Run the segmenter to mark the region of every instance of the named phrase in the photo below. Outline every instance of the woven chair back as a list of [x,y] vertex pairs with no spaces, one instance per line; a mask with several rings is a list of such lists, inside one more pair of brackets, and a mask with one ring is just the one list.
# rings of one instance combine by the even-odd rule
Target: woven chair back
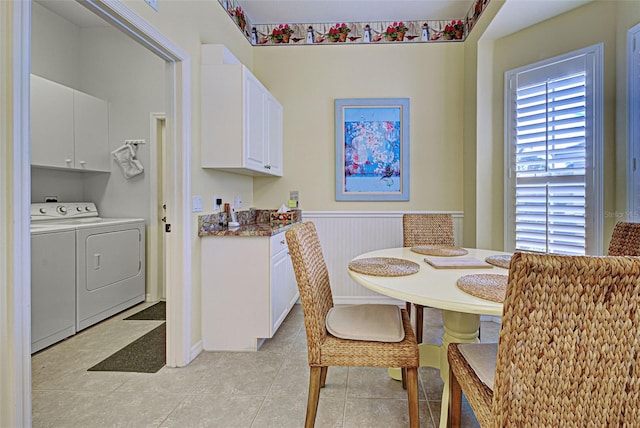
[[618,222],[615,226],[612,235],[607,254],[610,256],[640,256],[640,223],[624,222]]
[[452,214],[403,214],[403,247],[412,247],[418,245],[430,245],[455,246]]
[[298,286],[304,316],[304,320],[307,338],[309,365],[316,365],[320,363],[320,345],[324,340],[327,334],[326,329],[326,317],[328,312],[333,306],[333,301],[328,272],[315,226],[312,222],[305,222],[293,227],[285,232],[287,242]]
[[556,427],[579,426],[638,426],[640,414],[640,258],[612,257],[564,256],[517,253],[512,257],[499,341],[492,406],[493,426],[551,426]]

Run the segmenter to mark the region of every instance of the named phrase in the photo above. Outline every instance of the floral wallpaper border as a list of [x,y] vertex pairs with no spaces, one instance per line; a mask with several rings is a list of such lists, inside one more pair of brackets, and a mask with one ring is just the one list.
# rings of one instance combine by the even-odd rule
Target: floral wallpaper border
[[252,45],[261,46],[269,45],[340,44],[369,43],[378,44],[453,41],[464,41],[490,0],[476,0],[464,18],[451,20],[436,20],[397,22],[360,22],[273,24],[253,24],[250,19],[245,13],[237,0],[217,0],[221,5]]

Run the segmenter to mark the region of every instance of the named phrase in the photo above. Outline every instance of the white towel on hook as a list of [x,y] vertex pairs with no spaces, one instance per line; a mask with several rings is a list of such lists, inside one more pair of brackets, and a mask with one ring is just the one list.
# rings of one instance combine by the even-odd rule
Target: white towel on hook
[[129,179],[140,174],[144,171],[143,165],[137,160],[134,148],[129,144],[125,144],[112,152],[115,160],[121,168],[126,179]]

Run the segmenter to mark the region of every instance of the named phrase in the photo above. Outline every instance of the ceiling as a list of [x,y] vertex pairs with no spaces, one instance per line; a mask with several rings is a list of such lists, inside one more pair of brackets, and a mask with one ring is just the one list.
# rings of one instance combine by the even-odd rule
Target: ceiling
[[357,22],[398,21],[448,20],[463,18],[474,4],[474,0],[338,0],[330,1],[308,0],[237,0],[253,24],[308,23]]
[[[382,21],[412,21],[463,18],[475,0],[338,0],[330,1],[308,0],[238,0],[248,17],[255,23],[269,24],[290,23],[316,23]],[[595,0],[506,0],[484,35],[487,38],[496,39]],[[35,0],[40,4],[78,26],[83,28],[110,25],[74,0]],[[179,0],[159,0],[160,11],[164,2]]]

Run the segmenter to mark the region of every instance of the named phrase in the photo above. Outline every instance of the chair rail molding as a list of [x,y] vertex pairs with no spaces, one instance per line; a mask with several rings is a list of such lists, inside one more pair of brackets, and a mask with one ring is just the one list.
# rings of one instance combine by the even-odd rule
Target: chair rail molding
[[351,279],[347,270],[347,266],[350,260],[363,253],[385,248],[402,246],[402,215],[408,213],[449,213],[453,215],[455,241],[457,246],[462,242],[463,212],[459,211],[302,211],[302,221],[311,221],[315,224],[323,250],[332,285],[332,293],[336,304],[386,303],[397,304],[405,304],[394,299],[380,295],[361,286]]

